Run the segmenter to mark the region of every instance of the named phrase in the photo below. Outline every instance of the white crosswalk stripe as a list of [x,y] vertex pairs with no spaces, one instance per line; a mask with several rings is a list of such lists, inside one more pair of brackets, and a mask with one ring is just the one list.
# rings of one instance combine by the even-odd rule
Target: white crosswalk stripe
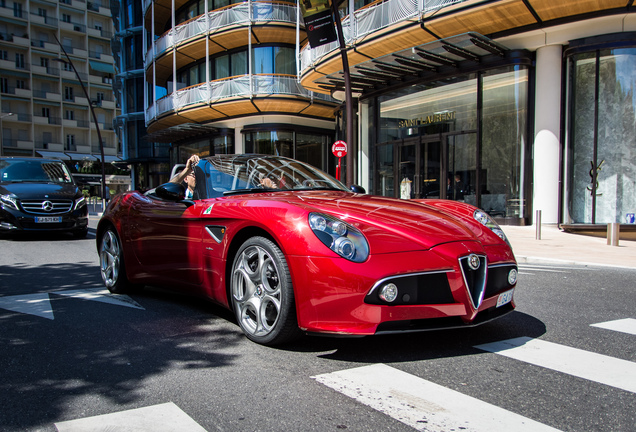
[[636,335],[636,319],[631,318],[623,319],[605,322],[593,324],[590,326],[606,329],[629,334]]
[[614,387],[636,393],[636,363],[542,340],[525,337],[521,337],[475,346],[476,348],[525,362]]
[[383,364],[375,364],[369,366],[339,371],[313,377],[317,381],[333,389],[420,431],[434,431],[439,432],[452,431],[517,432],[530,431],[537,432],[558,430],[525,417],[436,384]]
[[57,432],[94,432],[125,431],[148,432],[207,432],[203,428],[172,402],[153,406],[80,419],[56,423]]

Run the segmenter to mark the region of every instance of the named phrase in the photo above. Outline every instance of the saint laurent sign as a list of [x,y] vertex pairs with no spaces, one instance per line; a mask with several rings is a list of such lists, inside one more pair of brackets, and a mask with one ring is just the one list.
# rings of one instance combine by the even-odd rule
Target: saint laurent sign
[[444,122],[454,120],[456,119],[456,111],[444,111],[417,118],[400,120],[398,123],[398,128],[413,127],[430,124]]

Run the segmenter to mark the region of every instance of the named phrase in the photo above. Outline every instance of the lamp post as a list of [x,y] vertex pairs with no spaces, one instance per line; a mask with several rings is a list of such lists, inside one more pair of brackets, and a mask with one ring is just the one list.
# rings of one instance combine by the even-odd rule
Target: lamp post
[[4,155],[3,154],[3,139],[2,120],[3,118],[8,117],[13,115],[13,113],[2,113],[2,115],[0,115],[0,156]]
[[105,195],[106,191],[105,174],[105,163],[104,148],[99,126],[92,102],[84,84],[78,72],[66,51],[55,34],[53,34],[56,40],[67,60],[61,59],[53,59],[53,61],[57,61],[66,64],[70,64],[79,82],[85,96],[89,103],[89,106],[95,125],[99,143],[101,158],[101,186],[102,208],[102,212],[105,208]]

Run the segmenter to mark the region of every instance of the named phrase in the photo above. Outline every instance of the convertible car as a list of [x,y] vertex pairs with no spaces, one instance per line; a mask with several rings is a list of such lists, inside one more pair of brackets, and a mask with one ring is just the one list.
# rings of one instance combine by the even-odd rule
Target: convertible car
[[98,226],[97,242],[102,278],[109,291],[120,294],[144,284],[163,287],[205,297],[233,311],[245,336],[259,344],[274,345],[288,342],[305,333],[354,336],[472,326],[503,316],[514,309],[513,291],[516,285],[517,267],[513,252],[502,230],[484,211],[464,203],[447,200],[403,200],[364,194],[361,187],[347,188],[333,177],[307,164],[287,158],[267,155],[223,155],[201,159],[195,168],[196,186],[193,199],[185,199],[185,185],[168,183],[146,192],[131,191],[112,198]]

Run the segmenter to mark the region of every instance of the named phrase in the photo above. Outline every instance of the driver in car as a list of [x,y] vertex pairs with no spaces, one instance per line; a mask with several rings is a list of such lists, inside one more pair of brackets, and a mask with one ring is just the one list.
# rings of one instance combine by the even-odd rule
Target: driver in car
[[179,173],[174,176],[169,182],[179,184],[182,182],[186,182],[187,188],[185,198],[188,199],[192,199],[194,194],[194,189],[196,185],[196,180],[194,170],[194,168],[198,163],[200,159],[198,155],[192,155],[187,161],[184,169]]

